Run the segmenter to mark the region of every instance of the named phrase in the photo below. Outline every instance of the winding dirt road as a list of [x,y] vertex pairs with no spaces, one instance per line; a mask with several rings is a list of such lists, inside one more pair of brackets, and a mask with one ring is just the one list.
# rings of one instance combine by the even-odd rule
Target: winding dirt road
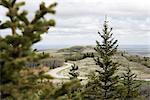
[[53,69],[49,70],[49,72],[45,73],[50,75],[54,78],[59,79],[69,79],[69,76],[65,76],[61,74],[59,74],[59,72],[65,69],[69,68],[74,64],[69,63],[65,63],[63,66]]
[[[52,76],[53,78],[58,79],[67,79],[67,80],[71,78],[68,76],[63,76],[65,75],[58,73],[61,71],[68,68],[72,68],[70,67],[74,64],[70,63],[66,63],[62,66],[54,69],[48,70],[50,71],[44,74],[48,74]],[[78,77],[78,79],[87,79],[87,77]]]

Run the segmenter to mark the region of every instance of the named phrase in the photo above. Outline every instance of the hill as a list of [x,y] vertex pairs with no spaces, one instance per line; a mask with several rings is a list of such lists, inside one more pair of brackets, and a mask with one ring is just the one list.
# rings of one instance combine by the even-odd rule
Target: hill
[[[96,54],[94,50],[94,46],[72,46],[74,47],[60,49],[58,50],[48,50],[43,52],[51,53],[49,54],[58,57],[60,59],[64,59],[62,60],[67,61],[71,63],[74,63],[79,66],[79,72],[81,77],[85,77],[99,67],[97,66],[96,66],[94,61],[92,57],[90,55],[92,52],[94,55]],[[125,70],[127,66],[130,66],[133,72],[137,74],[137,78],[141,80],[146,79],[150,79],[150,58],[148,57],[144,57],[136,55],[131,55],[125,52],[119,51],[118,51],[116,55],[112,57],[113,60],[119,62],[120,65],[118,73],[120,74],[121,73]],[[58,73],[61,74],[68,76],[69,68],[62,70]]]

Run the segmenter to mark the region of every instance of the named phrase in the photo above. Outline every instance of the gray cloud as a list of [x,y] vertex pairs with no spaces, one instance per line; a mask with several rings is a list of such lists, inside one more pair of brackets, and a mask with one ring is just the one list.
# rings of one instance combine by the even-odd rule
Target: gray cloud
[[[56,27],[51,29],[48,34],[44,35],[43,36],[43,40],[39,43],[36,45],[43,45],[41,44],[50,45],[59,45],[64,44],[68,45],[89,44],[94,44],[96,39],[98,39],[97,36],[97,30],[101,31],[101,30],[103,23],[105,14],[107,14],[108,15],[109,25],[114,28],[113,32],[115,37],[118,39],[120,44],[150,44],[148,41],[150,38],[150,1],[148,0],[114,0],[116,1],[110,0],[58,0],[58,5],[56,8],[57,14],[54,16],[48,15],[45,17],[56,19],[57,24]],[[28,9],[30,12],[29,18],[32,19],[34,14],[34,13],[38,7],[38,6],[41,1],[45,1],[47,5],[50,3],[56,1],[54,0],[36,0],[36,1],[26,0],[27,4],[23,9]],[[0,13],[2,15],[4,15],[4,12],[1,8]],[[0,19],[7,19],[3,16],[0,16]],[[8,34],[8,31],[3,31],[3,35],[7,32]],[[1,29],[0,31],[0,35],[2,33]]]

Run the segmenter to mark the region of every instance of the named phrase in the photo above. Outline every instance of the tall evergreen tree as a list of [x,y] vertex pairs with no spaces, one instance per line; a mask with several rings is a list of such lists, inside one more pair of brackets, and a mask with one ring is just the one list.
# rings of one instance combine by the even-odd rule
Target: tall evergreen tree
[[112,61],[112,57],[117,51],[117,49],[118,45],[116,45],[117,41],[118,40],[114,40],[114,38],[112,38],[113,33],[111,33],[112,29],[111,27],[110,30],[107,23],[109,22],[106,20],[105,19],[102,31],[102,33],[98,32],[98,33],[102,39],[102,43],[101,43],[98,41],[96,41],[96,48],[94,48],[97,53],[96,57],[94,57],[94,59],[96,63],[100,68],[101,69],[95,71],[99,74],[96,75],[97,79],[93,82],[96,82],[90,85],[94,85],[96,86],[92,88],[95,88],[96,92],[99,92],[99,96],[102,100],[106,100],[116,98],[116,93],[115,89],[118,83],[119,76],[114,74],[117,71],[119,64],[115,62]]
[[136,98],[139,94],[139,90],[140,84],[137,84],[136,80],[134,79],[138,76],[136,74],[132,73],[132,72],[129,66],[128,65],[126,72],[127,73],[123,73],[123,81],[124,89],[126,90],[123,90],[127,93],[124,94],[124,100],[131,100]]
[[[17,85],[18,85],[19,75],[20,70],[22,69],[25,64],[25,60],[26,62],[28,58],[32,57],[34,53],[32,52],[31,47],[34,44],[40,41],[41,39],[41,35],[48,31],[49,27],[51,26],[55,26],[55,21],[52,19],[49,20],[44,17],[47,14],[55,14],[55,10],[54,9],[57,4],[55,3],[51,4],[47,7],[46,7],[44,2],[41,3],[39,7],[39,10],[37,10],[33,19],[30,19],[27,17],[28,13],[26,10],[20,10],[20,7],[26,4],[24,3],[26,2],[20,2],[16,0],[0,0],[0,6],[1,6],[7,9],[9,11],[5,14],[8,18],[9,19],[4,22],[1,22],[0,25],[0,29],[9,29],[11,30],[10,35],[5,36],[7,37],[1,37],[0,35],[0,73],[1,77],[0,81],[0,85],[5,85],[11,83]],[[1,96],[3,97],[5,97],[12,95],[10,94],[4,90],[2,91],[1,92]]]

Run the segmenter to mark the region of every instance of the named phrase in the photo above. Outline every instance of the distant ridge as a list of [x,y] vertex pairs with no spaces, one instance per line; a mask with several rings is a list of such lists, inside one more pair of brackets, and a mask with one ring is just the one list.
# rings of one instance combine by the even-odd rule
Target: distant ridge
[[[122,51],[128,52],[130,54],[144,56],[150,57],[150,45],[119,45],[119,48],[118,49]],[[56,50],[64,48],[69,48],[73,46],[67,45],[54,45],[50,46],[42,45],[40,46],[33,46],[33,48],[35,48],[39,51],[46,51],[52,49],[56,49]],[[94,47],[94,45],[82,45],[85,46],[90,46]]]

